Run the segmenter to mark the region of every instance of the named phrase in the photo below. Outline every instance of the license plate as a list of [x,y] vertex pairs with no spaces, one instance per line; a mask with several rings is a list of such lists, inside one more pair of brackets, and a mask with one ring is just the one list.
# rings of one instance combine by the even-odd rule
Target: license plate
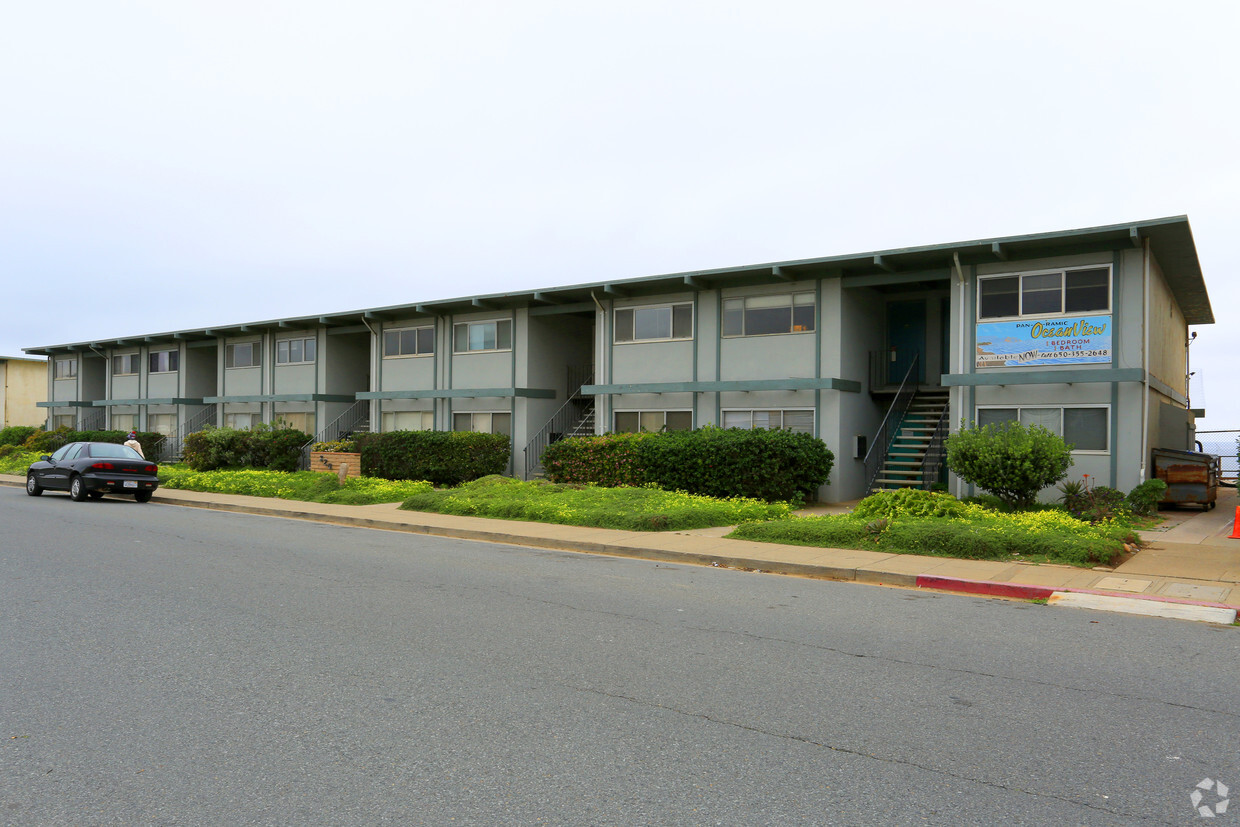
[[137,488],[138,486],[137,481],[127,480],[123,482],[123,488]]

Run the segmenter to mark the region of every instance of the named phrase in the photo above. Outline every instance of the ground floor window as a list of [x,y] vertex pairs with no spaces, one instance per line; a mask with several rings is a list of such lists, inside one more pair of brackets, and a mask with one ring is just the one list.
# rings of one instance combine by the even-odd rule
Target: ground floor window
[[316,415],[312,412],[278,412],[276,416],[276,427],[291,428],[311,435],[315,434]]
[[653,432],[687,430],[693,429],[692,412],[687,410],[660,410],[656,411],[616,411],[614,417],[614,432],[618,433]]
[[111,429],[128,432],[137,430],[138,418],[136,414],[113,414],[111,418]]
[[159,413],[157,414],[148,414],[148,430],[166,436],[175,436],[177,429],[177,418],[176,414],[166,413]]
[[1026,426],[1039,425],[1063,437],[1065,441],[1073,445],[1076,452],[1105,452],[1109,450],[1109,406],[1057,407],[1038,406],[1018,407],[997,407],[977,408],[977,422],[978,426],[1007,421],[1017,421]]
[[434,426],[434,416],[432,411],[393,411],[382,413],[382,428],[383,432],[398,431],[417,431],[432,430]]
[[453,430],[458,431],[469,431],[511,435],[511,413],[505,412],[459,412],[453,414]]
[[76,416],[73,414],[61,414],[53,416],[53,428],[59,428],[64,427],[72,429],[76,428]]
[[258,415],[253,413],[226,413],[224,417],[224,427],[240,430],[248,430],[252,428],[256,422]]
[[724,410],[722,416],[722,425],[726,428],[755,429],[788,429],[798,433],[813,434],[814,410],[786,409],[784,410]]

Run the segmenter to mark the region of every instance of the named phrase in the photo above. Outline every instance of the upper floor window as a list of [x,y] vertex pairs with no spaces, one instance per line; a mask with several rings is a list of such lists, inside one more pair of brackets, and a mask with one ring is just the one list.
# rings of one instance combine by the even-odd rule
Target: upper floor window
[[252,367],[261,365],[261,348],[258,342],[227,344],[225,350],[225,368],[239,368]]
[[424,326],[420,327],[386,330],[383,337],[384,357],[430,355],[434,353],[434,326]]
[[138,353],[126,353],[112,356],[112,367],[114,376],[137,374],[139,372],[140,358]]
[[56,359],[54,365],[54,377],[57,379],[74,378],[77,374],[77,359]]
[[506,320],[460,323],[454,325],[454,353],[482,351],[507,350],[512,348],[512,320]]
[[680,303],[624,308],[616,308],[614,315],[614,341],[618,343],[690,339],[693,335],[693,303]]
[[157,373],[174,372],[178,370],[179,362],[179,352],[176,350],[167,350],[163,351],[154,351],[149,353],[148,358],[148,369],[150,373]]
[[978,278],[978,318],[983,319],[1056,315],[1071,313],[1110,312],[1110,267],[1097,267],[1031,273],[1008,276]]
[[802,293],[765,295],[725,299],[723,305],[723,336],[752,336],[807,332],[815,330],[815,296],[811,291]]
[[276,352],[277,364],[301,364],[314,363],[316,356],[316,338],[306,338],[284,339],[276,341]]

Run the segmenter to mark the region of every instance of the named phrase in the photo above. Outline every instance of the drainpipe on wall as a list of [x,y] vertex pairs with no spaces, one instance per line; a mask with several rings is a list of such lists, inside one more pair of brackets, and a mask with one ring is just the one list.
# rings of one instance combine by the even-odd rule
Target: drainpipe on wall
[[[370,333],[371,341],[369,348],[371,380],[368,384],[371,391],[378,391],[381,380],[380,372],[382,361],[383,339],[375,331],[363,314],[361,320]],[[368,418],[373,422],[370,426],[372,431],[381,430],[381,413],[375,409],[382,402],[378,400],[369,400],[370,412]],[[434,419],[434,410],[435,402],[432,401],[432,413]]]
[[[962,375],[966,372],[967,365],[966,340],[966,321],[965,317],[967,284],[959,258],[958,252],[953,252],[953,260],[959,286],[958,337],[958,373]],[[957,410],[963,417],[964,409],[964,401],[966,393],[964,384],[956,387]],[[957,495],[963,494],[963,487],[957,479]],[[949,432],[953,430],[953,426],[949,423]]]
[[1149,372],[1150,338],[1149,324],[1150,304],[1150,280],[1151,276],[1150,255],[1150,241],[1147,235],[1143,240],[1143,359],[1142,363],[1143,373],[1143,400],[1141,420],[1142,426],[1140,472],[1139,483],[1146,480],[1148,445],[1148,433],[1150,390]]

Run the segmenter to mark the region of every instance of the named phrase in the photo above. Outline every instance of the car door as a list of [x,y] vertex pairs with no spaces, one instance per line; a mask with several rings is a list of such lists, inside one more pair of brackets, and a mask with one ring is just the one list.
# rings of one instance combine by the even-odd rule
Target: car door
[[84,443],[70,443],[59,449],[51,455],[49,462],[50,467],[44,470],[40,483],[44,488],[59,489],[67,489],[71,468],[70,462],[79,454],[83,447]]

